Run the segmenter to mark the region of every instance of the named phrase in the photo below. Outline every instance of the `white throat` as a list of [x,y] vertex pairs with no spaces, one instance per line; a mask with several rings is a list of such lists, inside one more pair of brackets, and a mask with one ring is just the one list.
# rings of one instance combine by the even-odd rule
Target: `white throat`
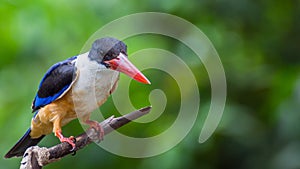
[[111,90],[119,77],[119,72],[113,70],[107,69],[104,65],[100,64],[95,61],[91,61],[88,57],[88,52],[78,56],[75,66],[77,67],[78,77],[72,88],[73,100],[75,106],[75,110],[77,115],[81,116],[87,115],[85,114],[90,113],[96,109],[102,104],[104,103],[109,95]]

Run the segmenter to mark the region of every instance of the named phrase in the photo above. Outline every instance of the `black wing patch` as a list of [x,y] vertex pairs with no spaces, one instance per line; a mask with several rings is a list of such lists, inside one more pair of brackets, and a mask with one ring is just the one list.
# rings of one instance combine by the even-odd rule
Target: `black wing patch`
[[52,66],[47,72],[40,84],[39,89],[35,98],[32,106],[33,112],[46,105],[54,101],[60,97],[70,88],[74,81],[76,77],[76,73],[75,62],[71,62],[76,58],[71,58],[67,60],[66,61],[60,62]]
[[45,78],[39,89],[38,94],[37,92],[38,97],[43,98],[50,97],[48,96],[53,96],[61,91],[61,89],[62,89],[67,86],[73,81],[74,67],[73,65],[67,64],[63,64],[52,71],[47,78]]

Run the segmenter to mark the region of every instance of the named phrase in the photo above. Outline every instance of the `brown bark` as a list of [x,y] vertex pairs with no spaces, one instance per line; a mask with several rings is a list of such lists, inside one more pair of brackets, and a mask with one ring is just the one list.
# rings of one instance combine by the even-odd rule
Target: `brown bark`
[[[74,151],[70,151],[72,148],[70,144],[64,142],[49,148],[41,147],[36,146],[28,148],[24,154],[21,164],[20,169],[40,169],[44,166],[55,161],[59,160],[65,156],[74,153]],[[113,116],[107,119],[100,123],[104,131],[104,135],[105,135],[116,129],[117,129],[133,120],[138,118],[146,114],[151,110],[151,105],[120,117],[114,118]],[[98,142],[102,141],[98,139],[98,133],[92,128],[74,138],[76,139],[75,145],[76,144],[75,152],[83,148],[87,145],[95,141]]]

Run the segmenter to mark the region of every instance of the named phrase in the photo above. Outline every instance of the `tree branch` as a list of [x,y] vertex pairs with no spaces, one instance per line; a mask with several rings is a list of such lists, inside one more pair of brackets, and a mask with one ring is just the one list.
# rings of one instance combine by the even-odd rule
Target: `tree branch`
[[[75,138],[76,142],[75,141],[76,146],[75,151],[69,151],[73,148],[71,145],[65,142],[59,144],[49,148],[34,146],[27,149],[23,156],[21,163],[20,169],[40,169],[44,166],[48,164],[59,160],[63,157],[85,147],[87,145],[95,141],[98,142],[102,141],[98,139],[98,133],[93,128],[89,128],[85,133],[81,134]],[[119,128],[124,125],[146,114],[151,110],[151,105],[120,117],[114,118],[114,116],[107,119],[100,123],[104,131],[104,135],[106,135],[112,131]]]

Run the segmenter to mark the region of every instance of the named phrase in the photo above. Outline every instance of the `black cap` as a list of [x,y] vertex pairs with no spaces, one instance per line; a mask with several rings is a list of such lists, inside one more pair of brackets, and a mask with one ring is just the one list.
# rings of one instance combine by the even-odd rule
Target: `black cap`
[[109,37],[104,37],[106,38],[103,38],[95,40],[90,51],[88,56],[91,60],[96,61],[99,63],[103,63],[103,61],[105,61],[110,60],[115,58],[121,53],[125,54],[127,57],[127,46],[121,41],[117,39]]

